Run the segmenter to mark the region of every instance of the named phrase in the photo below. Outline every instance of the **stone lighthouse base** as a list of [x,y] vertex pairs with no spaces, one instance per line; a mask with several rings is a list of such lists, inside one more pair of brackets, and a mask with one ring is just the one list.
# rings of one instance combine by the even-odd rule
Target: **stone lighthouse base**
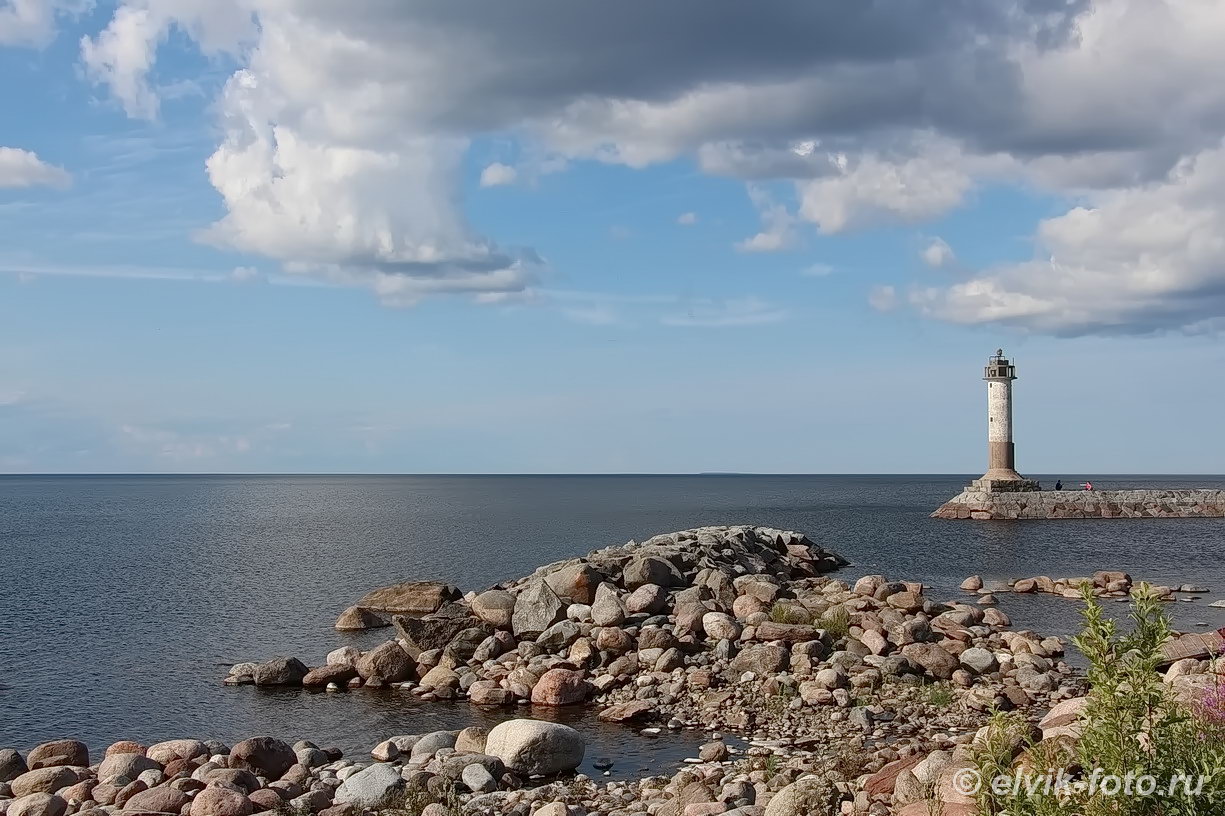
[[1023,493],[1041,491],[1040,482],[1023,478],[1018,476],[1014,478],[994,478],[989,474],[982,478],[973,480],[967,488],[967,492],[971,491],[989,493]]
[[1208,489],[1091,491],[983,490],[976,486],[980,479],[930,515],[938,519],[1013,520],[1115,518],[1225,518],[1225,490]]

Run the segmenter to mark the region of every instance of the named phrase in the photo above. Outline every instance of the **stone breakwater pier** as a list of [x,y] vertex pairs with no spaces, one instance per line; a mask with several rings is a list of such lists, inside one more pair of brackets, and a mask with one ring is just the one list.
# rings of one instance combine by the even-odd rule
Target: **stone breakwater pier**
[[1032,491],[1002,492],[978,487],[976,482],[930,515],[934,518],[947,519],[1002,520],[1120,518],[1225,518],[1225,490],[1205,489],[1163,490],[1075,491]]

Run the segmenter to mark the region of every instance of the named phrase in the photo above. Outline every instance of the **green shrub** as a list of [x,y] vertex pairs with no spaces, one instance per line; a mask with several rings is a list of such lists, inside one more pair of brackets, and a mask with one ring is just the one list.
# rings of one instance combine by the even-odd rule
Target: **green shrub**
[[[1084,590],[1084,629],[1074,642],[1089,661],[1088,679],[1091,685],[1081,723],[1083,731],[1074,747],[1061,751],[1058,744],[1020,742],[1028,751],[1025,778],[1032,780],[1043,774],[1067,772],[1060,790],[1044,785],[1033,791],[1023,784],[1001,794],[991,791],[990,780],[1019,773],[1012,762],[1020,729],[1029,729],[1019,715],[994,715],[986,738],[976,752],[977,771],[984,782],[979,793],[980,812],[989,816],[1220,816],[1225,812],[1225,727],[1176,699],[1156,669],[1161,661],[1161,646],[1171,635],[1170,621],[1150,587],[1142,584],[1133,592],[1129,632],[1120,635],[1116,621],[1108,617],[1089,589]],[[1124,779],[1122,792],[1113,792],[1102,785],[1101,779]],[[1156,779],[1155,789],[1148,791],[1140,778]],[[1183,781],[1172,787],[1169,780],[1181,777]]]
[[850,613],[845,607],[835,606],[824,612],[817,625],[828,632],[836,639],[846,637],[849,633],[851,621]]
[[773,623],[807,625],[813,623],[813,617],[811,612],[801,605],[795,602],[785,601],[780,601],[773,604],[769,617]]
[[921,695],[922,701],[934,707],[941,708],[946,708],[952,705],[955,701],[955,695],[951,687],[948,683],[937,682],[924,686]]

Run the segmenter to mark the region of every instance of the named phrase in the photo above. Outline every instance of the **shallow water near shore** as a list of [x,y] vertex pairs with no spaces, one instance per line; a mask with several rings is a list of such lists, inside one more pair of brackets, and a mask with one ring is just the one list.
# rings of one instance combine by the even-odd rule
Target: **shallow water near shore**
[[[990,579],[1083,575],[1106,567],[1165,584],[1196,583],[1212,590],[1199,601],[1170,605],[1177,626],[1194,631],[1225,626],[1225,609],[1207,608],[1207,602],[1225,597],[1225,519],[944,522],[926,515],[959,490],[970,476],[728,476],[600,476],[0,477],[0,747],[26,748],[54,737],[80,737],[96,751],[121,738],[152,740],[183,736],[235,740],[262,733],[338,746],[355,757],[388,736],[486,724],[524,712],[482,713],[465,704],[424,703],[396,691],[334,693],[221,687],[230,663],[290,654],[317,665],[333,647],[377,644],[390,630],[347,636],[331,628],[337,614],[372,587],[408,579],[440,579],[471,590],[528,573],[542,564],[634,538],[707,524],[754,523],[799,530],[853,562],[838,575],[850,581],[866,572],[924,581],[934,599],[964,596],[956,587],[970,573]],[[634,729],[597,723],[593,712],[569,711],[553,715],[582,731],[590,743],[585,771],[600,757],[616,761],[615,775],[641,776],[694,755],[705,735],[690,731],[643,739]],[[1077,628],[1076,603],[1061,599],[1004,594],[1000,603],[1017,627],[1066,635]],[[1224,477],[1095,477],[1099,489],[1146,487],[1225,487]]]

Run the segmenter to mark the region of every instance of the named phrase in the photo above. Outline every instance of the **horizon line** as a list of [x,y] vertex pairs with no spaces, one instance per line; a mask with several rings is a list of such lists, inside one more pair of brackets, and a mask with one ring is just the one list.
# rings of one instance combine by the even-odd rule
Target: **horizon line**
[[[254,477],[330,476],[404,477],[715,477],[830,477],[835,476],[858,477],[900,477],[980,478],[972,472],[784,472],[750,471],[645,472],[625,471],[554,472],[550,471],[522,472],[500,471],[472,472],[345,471],[109,471],[87,472],[32,471],[0,473],[1,478],[57,477]],[[1135,477],[1212,477],[1225,478],[1225,473],[1201,472],[1120,472],[1094,474],[1093,479]],[[1078,478],[1075,476],[1061,477],[1055,472],[1030,471],[1033,475],[1061,478]]]

